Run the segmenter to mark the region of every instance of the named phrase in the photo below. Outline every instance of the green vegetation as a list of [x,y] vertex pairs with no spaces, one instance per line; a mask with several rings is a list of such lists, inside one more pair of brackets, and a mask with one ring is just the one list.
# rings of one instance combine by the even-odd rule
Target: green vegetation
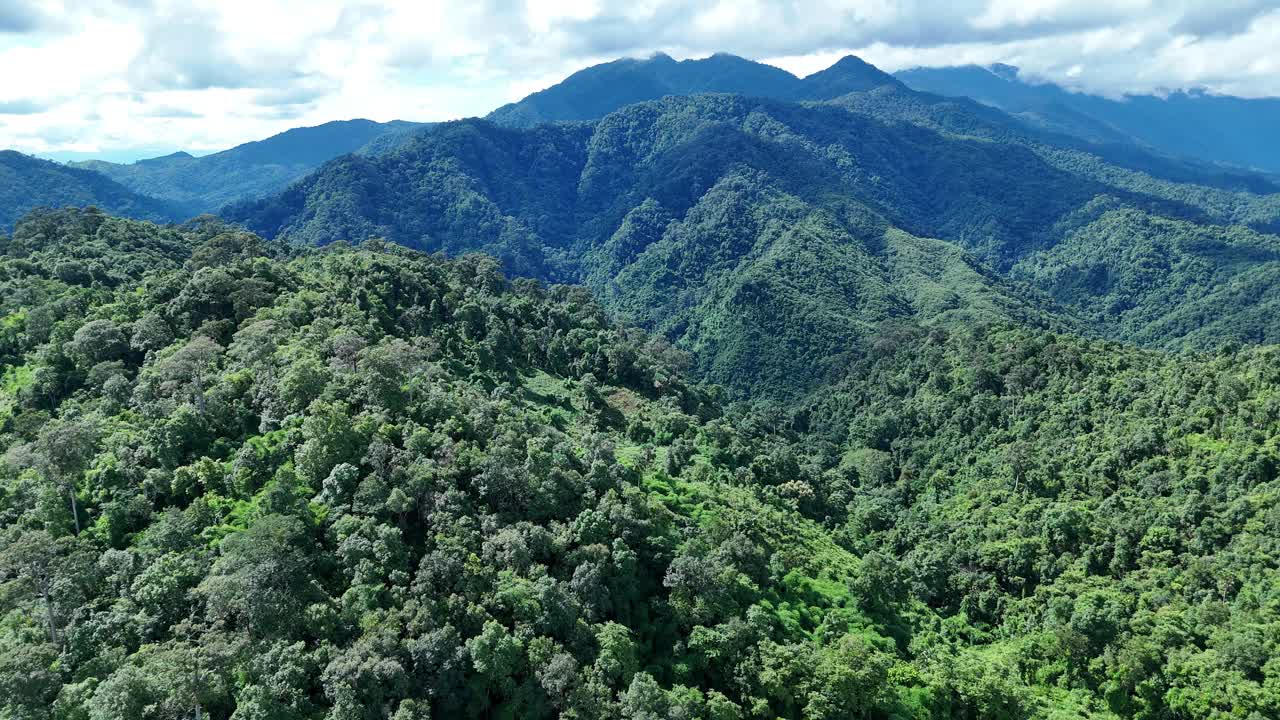
[[[1264,717],[1280,712],[1277,593],[1280,376],[1275,349],[1178,356],[969,318],[966,332],[897,319],[869,329],[868,353],[847,357],[842,379],[789,410],[723,405],[716,390],[683,380],[684,355],[659,340],[613,325],[582,289],[503,279],[494,260],[474,255],[451,261],[380,243],[288,252],[210,219],[174,230],[77,210],[36,214],[4,243],[5,331],[0,421],[0,716],[16,718],[412,718],[468,716],[617,718]],[[889,232],[886,257],[939,256],[935,243]],[[918,282],[910,303],[938,303],[938,279],[897,270],[894,282]]]
[[[11,243],[4,264],[10,286],[39,288],[6,363],[6,391],[18,404],[4,417],[0,493],[0,656],[3,717],[42,718],[583,716],[839,714],[849,706],[918,709],[928,696],[924,678],[898,689],[890,672],[919,676],[893,641],[890,623],[861,608],[848,588],[863,565],[776,496],[730,484],[750,459],[726,445],[729,429],[712,395],[679,379],[679,355],[643,335],[614,328],[581,290],[506,282],[486,258],[445,261],[386,246],[316,252],[288,261],[247,235],[209,224],[183,233],[68,211],[39,217]],[[87,246],[106,264],[150,254],[156,264],[130,283],[89,274],[58,280],[59,255]],[[733,647],[756,648],[763,663],[755,678],[727,676],[714,658]]]
[[182,211],[167,202],[140,194],[95,172],[68,167],[7,150],[0,150],[0,233],[12,230],[16,222],[30,211],[42,207],[97,206],[115,214],[160,222],[176,219]]
[[476,120],[439,125],[384,156],[340,158],[276,198],[234,207],[228,215],[263,235],[313,245],[380,237],[414,248],[458,254],[479,251],[499,257],[509,272],[551,281],[586,283],[617,318],[661,334],[694,356],[696,377],[725,385],[738,396],[783,398],[818,387],[838,370],[847,354],[866,352],[869,329],[894,318],[957,327],[979,319],[1054,327],[1153,346],[1212,348],[1224,341],[1267,342],[1280,335],[1273,248],[1279,247],[1280,197],[1241,190],[1242,175],[1197,175],[1193,167],[1130,152],[1096,154],[1021,129],[1005,115],[886,84],[825,103],[803,105],[728,95],[677,97],[627,106],[592,124],[569,123],[516,131]]
[[1220,227],[1158,217],[1125,207],[1109,198],[1101,198],[1070,219],[1071,227],[1060,243],[1015,265],[1011,274],[1051,293],[1058,301],[1085,314],[1089,325],[1111,336],[1145,344],[1209,348],[1228,339],[1259,344],[1274,344],[1280,340],[1276,323],[1280,282],[1280,237],[1258,233],[1241,226]]
[[1280,355],[1271,347],[1207,356],[1173,355],[1025,330],[982,329],[969,332],[918,331],[878,358],[867,359],[795,418],[814,432],[813,443],[860,477],[838,537],[854,553],[882,552],[898,559],[917,596],[949,620],[962,619],[967,638],[988,657],[1005,657],[1021,679],[1103,701],[1089,712],[1153,718],[1266,717],[1276,713],[1276,606],[1279,517],[1276,509],[1280,419]]
[[[474,120],[390,132],[269,198],[228,211],[168,227],[79,208],[34,210],[0,241],[0,720],[415,720],[462,717],[687,720],[928,718],[1242,720],[1280,716],[1280,344],[1280,199],[1268,179],[1032,131],[989,107],[913,92],[854,58],[803,80],[735,57],[678,63],[666,57],[601,65],[495,115],[505,124]],[[321,152],[302,133],[253,152]],[[756,86],[784,100],[690,93]],[[210,191],[237,192],[238,176],[209,174]],[[93,174],[43,163],[46,176]],[[192,158],[149,160],[174,169]]]

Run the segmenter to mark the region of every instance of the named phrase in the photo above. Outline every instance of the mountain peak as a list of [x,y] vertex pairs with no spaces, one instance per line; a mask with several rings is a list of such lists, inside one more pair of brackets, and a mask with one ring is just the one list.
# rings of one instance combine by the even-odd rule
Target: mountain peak
[[901,84],[894,77],[854,55],[846,55],[829,67],[805,77],[802,81],[806,87],[804,96],[811,99],[829,99],[853,92],[863,92],[887,85],[897,86]]
[[578,72],[589,72],[597,69],[629,65],[634,66],[661,66],[674,65],[678,62],[668,54],[661,51],[656,51],[647,55],[625,56],[612,61],[608,61],[595,66],[588,67]]
[[842,57],[827,69],[829,70],[834,69],[871,68],[875,69],[874,66],[854,54],[849,54]]
[[167,155],[143,159],[138,160],[136,164],[140,165],[149,164],[161,164],[172,161],[177,161],[194,159],[194,156],[187,152],[180,150]]

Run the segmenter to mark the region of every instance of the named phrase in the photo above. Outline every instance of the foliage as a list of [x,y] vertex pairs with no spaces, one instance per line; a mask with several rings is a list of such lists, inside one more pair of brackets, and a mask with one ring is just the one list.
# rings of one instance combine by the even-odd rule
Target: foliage
[[854,553],[879,552],[895,559],[913,593],[974,640],[1009,658],[1012,669],[1038,684],[1085,691],[1125,717],[1265,717],[1277,712],[1273,657],[1280,620],[1268,599],[1276,590],[1277,551],[1276,498],[1280,424],[1275,347],[1205,356],[1164,354],[1055,334],[994,328],[952,333],[923,331],[879,358],[867,360],[795,416],[829,464],[859,479],[842,501],[847,509],[837,536]]
[[[285,245],[208,216],[167,228],[87,210],[37,210],[0,241],[0,718],[31,720],[544,718],[1256,718],[1280,716],[1280,478],[1280,356],[1276,341],[1277,207],[1264,179],[1031,132],[991,109],[908,91],[858,60],[801,81],[774,73],[780,93],[797,81],[843,96],[820,104],[702,94],[634,104],[594,121],[518,129],[472,120],[401,133],[326,165],[275,199],[238,206],[233,216]],[[752,82],[763,66],[720,56],[687,64],[661,58],[594,69],[534,103],[571,112],[572,88],[641,72],[688,92],[707,84]]]
[[[11,410],[0,421],[0,667],[5,668],[3,717],[50,718],[554,716],[641,717],[656,713],[721,717],[888,712],[921,701],[890,675],[911,665],[892,637],[912,622],[893,615],[897,597],[876,601],[881,620],[861,608],[851,590],[862,564],[774,492],[739,484],[754,456],[723,445],[728,427],[713,392],[680,379],[681,356],[661,342],[612,325],[582,290],[506,281],[492,259],[475,256],[449,261],[383,245],[273,257],[272,248],[216,224],[178,230],[68,211],[23,223],[2,264],[11,285],[40,289],[10,301],[27,319],[3,362],[13,394]],[[93,262],[69,283],[48,272],[84,248]]]
[[12,230],[16,222],[31,210],[44,207],[69,207],[98,206],[111,213],[155,221],[175,220],[183,212],[173,204],[141,194],[97,173],[61,165],[8,150],[0,150],[0,233]]

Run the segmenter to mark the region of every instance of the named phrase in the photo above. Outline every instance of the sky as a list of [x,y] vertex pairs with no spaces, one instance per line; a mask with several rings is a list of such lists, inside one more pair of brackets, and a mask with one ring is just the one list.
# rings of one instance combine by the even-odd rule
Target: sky
[[58,159],[94,157],[123,161],[184,150],[200,155],[296,127],[355,117],[431,121],[479,115],[559,81],[578,68],[621,57],[665,52],[679,59],[725,51],[773,64],[803,76],[852,53],[890,72],[911,67],[1000,62],[1018,66],[1026,77],[1111,96],[1192,88],[1250,97],[1280,96],[1280,0],[771,0],[510,0],[342,2],[312,0],[0,0],[0,147]]

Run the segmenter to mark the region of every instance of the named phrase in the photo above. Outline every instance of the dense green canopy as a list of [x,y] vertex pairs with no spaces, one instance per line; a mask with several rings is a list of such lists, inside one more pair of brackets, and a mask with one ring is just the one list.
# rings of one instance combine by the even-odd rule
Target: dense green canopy
[[470,716],[615,718],[1268,717],[1280,712],[1277,488],[1280,368],[1273,348],[1181,356],[974,319],[959,331],[898,318],[868,329],[867,351],[833,365],[838,381],[790,408],[726,406],[716,390],[684,380],[685,355],[658,339],[616,326],[582,289],[508,280],[482,255],[446,260],[380,243],[306,251],[282,248],[209,219],[171,230],[82,210],[33,215],[0,248],[0,716],[7,718],[413,718]]

